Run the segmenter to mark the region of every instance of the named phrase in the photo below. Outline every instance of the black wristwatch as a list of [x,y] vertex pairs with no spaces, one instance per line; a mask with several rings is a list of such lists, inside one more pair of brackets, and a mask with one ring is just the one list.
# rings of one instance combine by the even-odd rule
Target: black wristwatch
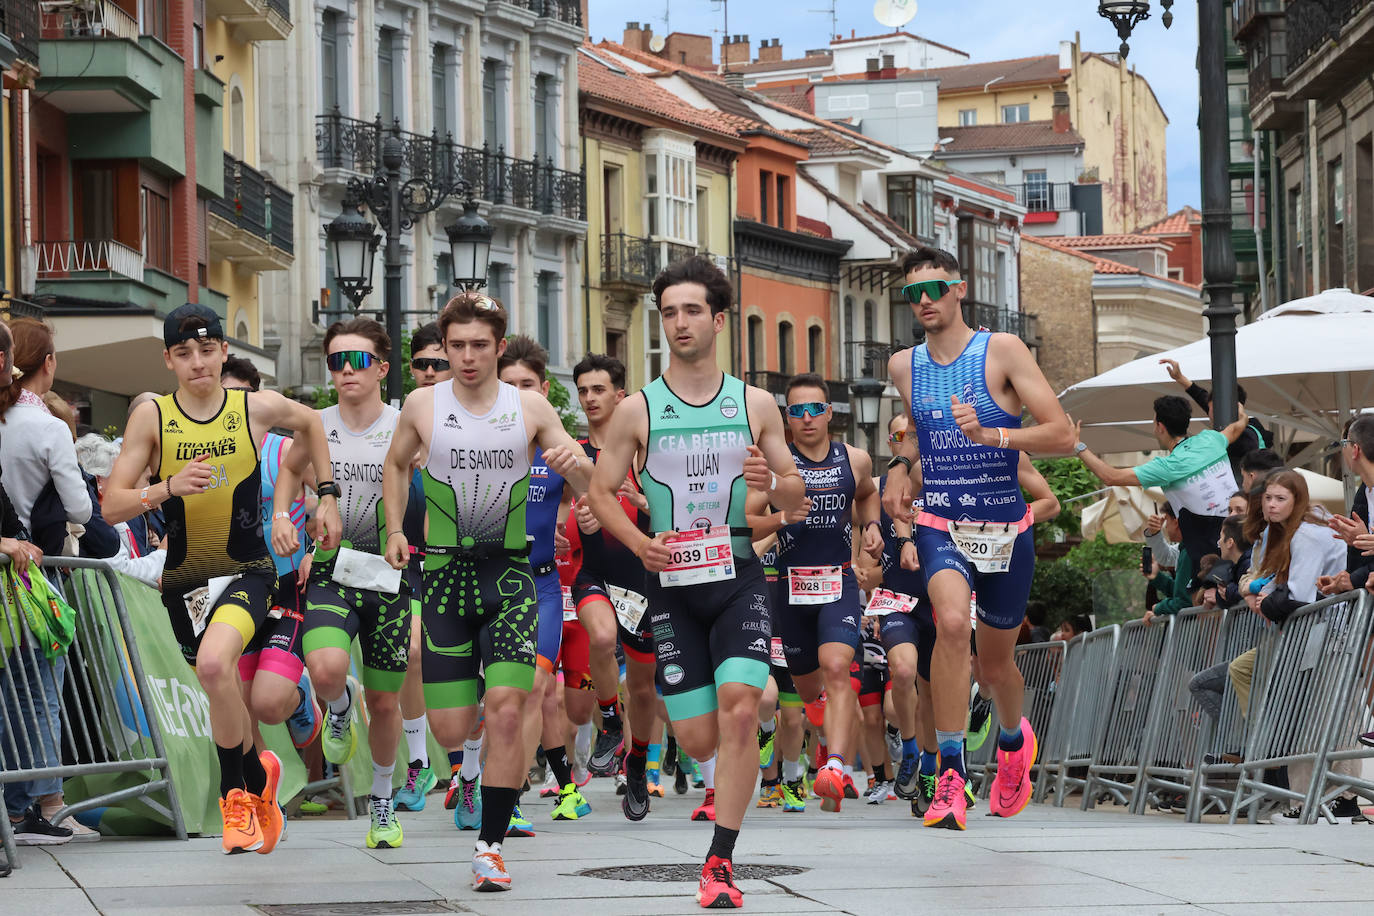
[[909,475],[912,470],[912,463],[910,459],[904,456],[899,455],[892,458],[887,466],[889,470],[893,469],[899,464],[904,466]]
[[900,552],[906,544],[914,544],[912,537],[898,537],[896,541],[897,550]]
[[317,496],[321,498],[331,496],[337,499],[341,497],[341,491],[337,484],[332,480],[319,482],[315,488]]

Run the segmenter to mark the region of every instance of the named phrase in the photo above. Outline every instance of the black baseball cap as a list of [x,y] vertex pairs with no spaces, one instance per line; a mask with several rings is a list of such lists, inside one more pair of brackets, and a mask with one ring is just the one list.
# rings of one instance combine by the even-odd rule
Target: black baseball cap
[[[168,349],[178,344],[189,340],[226,339],[219,316],[209,307],[201,304],[188,302],[169,313],[164,320],[164,345]],[[183,331],[180,327],[184,321],[193,318],[202,321],[204,326]]]

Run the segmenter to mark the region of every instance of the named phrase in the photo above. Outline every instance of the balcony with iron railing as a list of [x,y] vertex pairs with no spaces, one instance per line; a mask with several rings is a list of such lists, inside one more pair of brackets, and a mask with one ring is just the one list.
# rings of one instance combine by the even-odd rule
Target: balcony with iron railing
[[293,195],[269,179],[262,173],[225,152],[223,156],[224,180],[224,197],[210,201],[208,207],[211,218],[207,224],[210,250],[212,255],[258,270],[285,269],[292,263],[293,240]]
[[1071,183],[1059,182],[1061,183],[1037,183],[1010,185],[1009,188],[1016,194],[1016,202],[1032,213],[1041,212],[1065,212],[1071,209]]
[[1238,40],[1245,39],[1251,31],[1264,17],[1283,14],[1284,0],[1231,0],[1231,23],[1233,36]]
[[561,22],[578,27],[583,26],[580,0],[496,0],[496,5],[504,5],[531,12],[537,17]]
[[1014,334],[1030,347],[1039,346],[1038,315],[1018,311],[999,306],[979,303],[966,300],[961,304],[966,325],[973,328],[985,328],[990,331]]
[[345,116],[337,111],[316,117],[316,151],[323,168],[371,175],[382,171],[381,156],[382,139],[388,134],[399,138],[403,148],[402,180],[420,180],[445,190],[464,183],[474,198],[498,206],[507,206],[585,223],[585,174],[556,168],[552,159],[519,159],[505,155],[504,146],[475,148],[455,143],[451,136],[425,135],[403,130],[396,126],[384,128],[380,118],[370,122]]
[[35,277],[39,281],[76,278],[80,275],[102,274],[109,278],[120,278],[142,282],[144,278],[144,256],[142,252],[110,239],[90,240],[55,240],[34,242],[33,249]]
[[0,34],[6,36],[17,52],[17,59],[37,66],[39,59],[39,40],[41,36],[41,21],[38,0],[0,0]]
[[288,38],[292,28],[290,0],[205,0],[207,15],[221,18],[245,40],[278,40]]
[[1284,8],[1287,60],[1287,90],[1290,98],[1299,99],[1317,98],[1355,78],[1362,78],[1368,74],[1370,56],[1374,53],[1374,0],[1292,0]]

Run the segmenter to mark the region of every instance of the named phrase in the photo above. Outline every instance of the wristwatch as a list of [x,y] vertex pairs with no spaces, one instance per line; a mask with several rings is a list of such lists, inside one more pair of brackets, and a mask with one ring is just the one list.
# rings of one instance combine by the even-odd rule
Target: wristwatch
[[912,470],[912,463],[910,459],[904,456],[899,455],[892,458],[888,465],[889,470],[893,469],[899,464],[905,467],[909,475]]
[[331,496],[337,499],[341,497],[341,491],[337,484],[332,480],[319,482],[315,488],[317,496],[321,498]]
[[1080,441],[1075,443],[1074,450],[1074,455],[1081,454],[1081,453],[1087,450],[1088,446]]

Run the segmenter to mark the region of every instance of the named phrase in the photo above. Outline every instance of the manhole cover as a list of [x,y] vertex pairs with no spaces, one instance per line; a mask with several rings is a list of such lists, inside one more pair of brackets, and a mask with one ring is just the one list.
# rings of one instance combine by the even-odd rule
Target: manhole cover
[[272,905],[265,905],[256,907],[268,916],[409,916],[413,914],[451,914],[455,911],[443,903],[437,901],[405,902],[366,902]]
[[[698,864],[675,863],[601,867],[575,872],[576,876],[610,880],[656,882],[697,882],[700,877],[702,867]],[[738,880],[758,880],[796,875],[805,872],[806,868],[784,865],[754,864],[734,864],[734,877]]]

